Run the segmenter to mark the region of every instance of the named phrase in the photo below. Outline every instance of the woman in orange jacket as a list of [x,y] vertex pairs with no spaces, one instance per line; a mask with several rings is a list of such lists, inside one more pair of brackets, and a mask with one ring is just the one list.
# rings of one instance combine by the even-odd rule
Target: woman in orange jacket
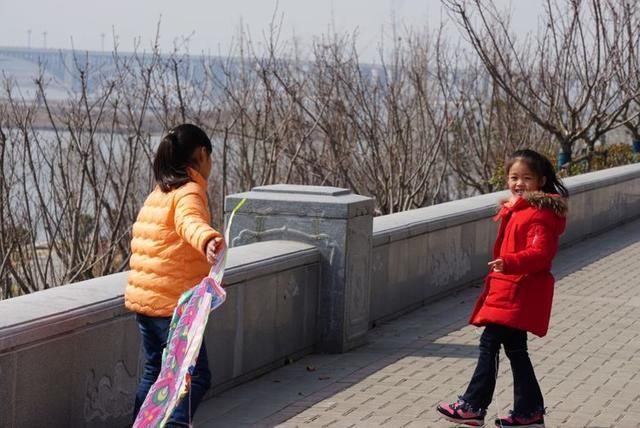
[[[212,144],[204,131],[195,125],[183,124],[170,130],[160,142],[153,164],[153,171],[157,186],[147,198],[132,229],[130,271],[124,297],[126,307],[135,313],[142,340],[145,359],[144,372],[137,391],[134,408],[134,420],[148,392],[160,373],[163,351],[166,346],[171,316],[181,294],[196,285],[208,272],[224,244],[223,236],[209,225],[210,221],[207,198],[207,180],[211,171]],[[170,418],[167,426],[188,426],[199,403],[210,385],[211,375],[208,366],[206,348],[203,342],[191,380],[190,394],[178,406]]]

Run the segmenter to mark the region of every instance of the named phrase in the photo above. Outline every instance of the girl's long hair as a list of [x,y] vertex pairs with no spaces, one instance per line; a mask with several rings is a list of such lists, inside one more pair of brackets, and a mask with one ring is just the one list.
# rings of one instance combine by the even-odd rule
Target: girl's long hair
[[554,194],[558,194],[566,198],[569,194],[568,190],[557,176],[554,168],[551,162],[543,155],[533,150],[527,149],[522,149],[514,152],[505,164],[505,171],[508,172],[513,164],[517,161],[523,162],[539,177],[545,177],[546,181],[544,185],[540,190],[546,193]]
[[195,150],[203,146],[210,155],[212,151],[212,145],[210,139],[202,129],[195,125],[189,124],[182,124],[170,129],[162,139],[158,148],[153,163],[153,169],[155,180],[163,192],[169,192],[191,181],[187,168],[196,166],[194,156]]

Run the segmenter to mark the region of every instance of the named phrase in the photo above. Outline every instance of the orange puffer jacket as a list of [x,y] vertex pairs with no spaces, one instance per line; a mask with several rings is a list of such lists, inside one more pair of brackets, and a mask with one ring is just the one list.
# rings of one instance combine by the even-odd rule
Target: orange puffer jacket
[[206,260],[205,247],[209,240],[222,235],[209,225],[210,217],[207,206],[206,181],[196,170],[189,169],[190,176],[194,180],[168,193],[163,193],[158,187],[149,195],[139,213],[132,230],[130,269],[127,286],[124,295],[126,309],[149,316],[166,317],[171,316],[181,294],[198,283],[208,273],[210,266]]

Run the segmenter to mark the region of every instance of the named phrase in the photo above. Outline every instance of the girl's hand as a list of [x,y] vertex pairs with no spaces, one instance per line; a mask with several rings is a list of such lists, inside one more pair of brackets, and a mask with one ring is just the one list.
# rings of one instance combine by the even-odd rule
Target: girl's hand
[[489,262],[488,264],[492,269],[493,271],[498,272],[503,272],[504,268],[504,263],[503,259],[499,258]]
[[206,253],[207,261],[211,264],[215,264],[218,258],[219,254],[225,246],[224,239],[223,237],[215,237],[208,242],[206,248]]

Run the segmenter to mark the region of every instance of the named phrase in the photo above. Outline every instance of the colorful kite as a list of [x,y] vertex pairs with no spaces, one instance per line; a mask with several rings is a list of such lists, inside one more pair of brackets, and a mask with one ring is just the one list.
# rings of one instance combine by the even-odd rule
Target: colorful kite
[[[222,286],[227,251],[226,245],[209,274],[196,286],[182,294],[172,317],[166,347],[163,353],[163,359],[161,371],[156,381],[150,389],[133,425],[133,428],[163,427],[182,398],[189,392],[190,380],[203,340],[203,336],[210,312],[217,308],[225,301],[226,293]],[[244,203],[246,199],[242,199],[231,214],[225,235],[225,241],[228,242],[230,227],[236,212]]]

